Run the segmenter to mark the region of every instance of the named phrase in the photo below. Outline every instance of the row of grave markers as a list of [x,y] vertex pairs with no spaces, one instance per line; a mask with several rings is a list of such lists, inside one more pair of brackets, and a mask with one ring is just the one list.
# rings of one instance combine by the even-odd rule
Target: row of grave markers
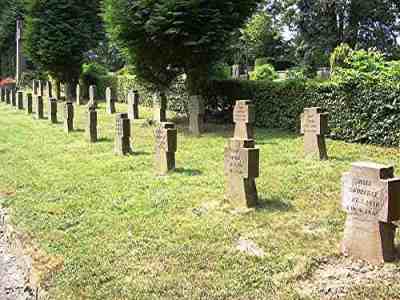
[[[357,162],[352,165],[351,171],[344,174],[342,180],[342,207],[347,216],[341,250],[344,255],[366,260],[371,263],[376,264],[388,261],[393,261],[396,257],[396,251],[394,241],[396,230],[394,222],[400,220],[400,178],[394,178],[394,166],[386,166],[368,162]],[[259,202],[255,180],[260,174],[259,162],[261,153],[255,144],[253,125],[255,118],[255,106],[248,100],[238,100],[235,106],[233,119],[235,124],[234,135],[228,142],[224,153],[225,197],[228,202],[238,207],[254,207]],[[324,135],[328,132],[328,114],[322,112],[320,108],[306,108],[301,117],[301,130],[304,135],[304,149],[306,154],[315,155],[321,159],[328,159]],[[155,130],[155,151],[156,171],[157,175],[164,175],[175,169],[175,154],[177,150],[177,129],[174,123],[161,122]],[[126,113],[121,113],[116,115],[116,128],[115,153],[122,156],[133,152],[130,142],[131,134],[131,119],[138,119],[133,110]],[[25,105],[23,105],[23,92],[18,92],[16,97],[12,91],[1,88],[0,93],[1,102],[5,102],[23,110],[24,106],[28,114],[32,113],[32,95],[27,93]],[[89,100],[88,111],[88,123],[86,131],[91,142],[95,142],[97,138],[97,118],[96,103]],[[73,130],[73,122],[74,108],[72,102],[66,102],[64,112],[64,127],[66,132]],[[49,118],[52,123],[57,122],[57,101],[54,97],[49,100]],[[36,115],[38,119],[43,118],[43,101],[42,96],[35,96],[37,110]],[[109,89],[106,98],[111,99]],[[94,99],[92,90],[90,99]]]

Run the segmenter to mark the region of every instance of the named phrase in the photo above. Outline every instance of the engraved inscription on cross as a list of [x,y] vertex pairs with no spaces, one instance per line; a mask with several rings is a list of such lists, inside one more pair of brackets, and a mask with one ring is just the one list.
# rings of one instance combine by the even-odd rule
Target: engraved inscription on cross
[[347,255],[369,261],[371,263],[380,263],[393,260],[395,256],[394,238],[396,226],[391,222],[400,220],[400,178],[394,178],[394,168],[391,166],[386,166],[368,162],[359,162],[352,165],[351,172],[345,173],[342,178],[342,206],[347,215],[344,238],[342,244],[342,252]]
[[321,160],[328,159],[327,151],[326,149],[325,134],[327,134],[328,128],[328,113],[322,113],[322,109],[318,107],[314,107],[312,108],[305,108],[304,112],[301,116],[301,133],[304,134],[304,150],[306,155],[317,155]]
[[254,133],[252,125],[255,120],[255,108],[253,104],[252,105],[250,100],[240,100],[236,102],[233,114],[233,120],[235,124],[234,138],[239,139],[254,139]]
[[157,175],[166,175],[170,171],[175,170],[175,153],[177,150],[177,130],[174,123],[162,122],[159,126],[155,131],[155,140],[156,138],[155,147],[155,161],[156,171]]

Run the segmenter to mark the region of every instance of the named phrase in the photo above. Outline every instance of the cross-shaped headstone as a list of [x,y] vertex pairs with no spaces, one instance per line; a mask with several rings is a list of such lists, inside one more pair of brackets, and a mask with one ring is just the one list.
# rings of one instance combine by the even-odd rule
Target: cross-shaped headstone
[[33,111],[32,107],[33,103],[32,99],[32,95],[31,93],[27,93],[26,95],[25,104],[26,114],[32,114]]
[[46,96],[44,94],[45,85],[44,87],[44,82],[40,80],[38,82],[38,95],[42,96],[42,97]]
[[314,107],[312,108],[305,108],[304,112],[301,116],[301,133],[304,134],[304,150],[306,155],[317,156],[322,160],[328,159],[328,157],[326,148],[325,135],[328,131],[328,113],[322,113],[322,109],[318,107]]
[[14,107],[16,107],[16,91],[14,87],[12,88],[11,89],[11,105]]
[[90,143],[94,143],[97,142],[97,115],[96,106],[94,105],[89,104],[88,109],[88,117],[86,131],[87,138]]
[[34,96],[38,95],[38,81],[34,79],[32,82],[32,91]]
[[5,94],[5,90],[2,86],[0,89],[0,96],[1,102],[5,102],[5,97],[6,99]]
[[356,259],[362,259],[374,264],[379,264],[388,261],[393,261],[396,256],[394,241],[396,226],[391,222],[400,220],[400,178],[394,178],[394,168],[391,166],[387,166],[369,162],[359,162],[353,164],[350,172],[344,174],[342,180],[342,206],[347,215],[344,236],[341,247],[343,254],[350,256]]
[[175,169],[175,154],[177,150],[177,130],[174,123],[164,122],[161,122],[155,131],[155,140],[156,138],[155,151],[156,152],[155,159],[156,171],[157,175],[165,175],[169,172]]
[[11,104],[11,90],[8,88],[7,87],[5,91],[6,95],[6,104]]
[[228,144],[225,148],[224,164],[225,182],[225,197],[228,202],[238,207],[254,207],[258,201],[258,197],[255,178],[259,177],[259,149],[255,148],[255,142],[253,138],[253,133],[252,123],[254,119],[254,107],[249,100],[241,100],[236,103],[234,111],[235,130],[234,137],[230,139]]
[[67,133],[69,133],[73,131],[74,127],[73,122],[74,124],[74,108],[73,103],[68,101],[64,105],[64,131]]
[[204,131],[204,119],[205,109],[204,100],[202,96],[200,95],[194,95],[190,97],[189,104],[189,112],[190,110],[189,118],[190,116],[189,123],[189,130],[192,134],[197,136],[201,135]]
[[115,153],[118,155],[126,155],[132,153],[132,150],[130,142],[131,134],[131,123],[127,113],[121,113],[116,115],[116,128],[115,149]]
[[108,114],[114,114],[116,112],[115,103],[112,91],[113,90],[109,87],[107,87],[106,90],[106,110]]
[[139,119],[139,95],[138,91],[130,91],[128,94],[128,114],[130,119],[132,120]]
[[57,122],[57,99],[55,98],[51,98],[48,103],[49,104],[48,109],[48,117],[49,121],[53,124],[56,124]]

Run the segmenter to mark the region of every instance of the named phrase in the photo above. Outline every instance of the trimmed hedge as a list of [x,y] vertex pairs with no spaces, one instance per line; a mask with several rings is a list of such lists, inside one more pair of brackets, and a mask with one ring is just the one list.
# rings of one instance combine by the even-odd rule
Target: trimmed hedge
[[211,83],[208,89],[209,108],[232,108],[236,99],[253,99],[256,106],[256,127],[275,128],[299,132],[300,115],[305,107],[320,106],[330,114],[329,121],[331,138],[344,140],[349,142],[368,143],[389,146],[400,146],[400,85],[393,82],[379,82],[375,80],[359,78],[351,80],[338,83],[333,82],[321,83],[310,81],[287,80],[278,82],[231,81],[216,81]]

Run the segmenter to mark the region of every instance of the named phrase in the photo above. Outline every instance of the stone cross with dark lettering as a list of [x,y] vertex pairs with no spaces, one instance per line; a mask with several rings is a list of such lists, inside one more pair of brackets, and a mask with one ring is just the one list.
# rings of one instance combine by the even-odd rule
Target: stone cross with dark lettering
[[34,97],[36,110],[35,115],[36,119],[43,119],[44,117],[44,108],[43,97],[39,95],[38,95]]
[[156,151],[155,160],[156,174],[162,176],[175,169],[175,154],[177,150],[177,130],[174,123],[161,122],[155,131],[155,140],[156,138],[155,153]]
[[57,122],[57,99],[55,98],[51,98],[48,103],[49,104],[48,109],[48,117],[49,121],[53,124],[56,124]]
[[74,129],[74,124],[73,126],[74,120],[74,107],[72,102],[69,101],[64,104],[64,132],[69,133],[73,131]]
[[91,85],[89,88],[89,106],[95,106],[97,109],[96,94],[96,87],[95,85]]
[[131,122],[129,118],[127,113],[121,113],[116,115],[116,125],[115,150],[115,154],[120,155],[127,155],[131,153],[132,153],[131,142],[130,144],[131,132]]
[[344,236],[341,247],[342,253],[355,259],[362,259],[374,264],[378,264],[389,261],[393,261],[396,257],[396,252],[394,242],[396,227],[392,222],[400,220],[400,178],[394,178],[394,168],[391,166],[387,166],[369,162],[359,162],[353,164],[350,172],[344,174],[342,180],[342,205],[344,210],[347,214],[347,218],[345,226]]
[[304,150],[306,155],[316,156],[323,160],[329,159],[328,158],[327,152],[326,148],[325,135],[328,131],[328,113],[322,113],[322,109],[318,107],[311,108],[305,108],[304,112],[301,116],[301,133],[304,134]]
[[89,104],[88,109],[88,117],[86,130],[86,134],[87,138],[90,143],[94,143],[97,142],[97,116],[96,105],[94,104]]
[[24,107],[25,105],[26,114],[32,114],[33,110],[32,106],[33,104],[32,97],[32,93],[27,93],[25,99],[25,103]]
[[115,103],[112,91],[113,90],[109,87],[107,87],[106,90],[106,110],[108,114],[114,114],[116,112]]
[[17,94],[17,107],[19,110],[23,110],[24,109],[23,105],[23,101],[24,95],[22,91],[18,91]]
[[202,134],[204,131],[204,117],[205,111],[204,100],[202,96],[200,95],[194,95],[190,97],[189,104],[189,113],[190,117],[189,124],[189,129],[190,133],[197,136]]
[[234,116],[235,126],[234,137],[230,139],[228,144],[225,148],[224,164],[225,182],[225,199],[234,206],[242,208],[257,206],[258,201],[258,197],[255,178],[259,177],[259,149],[255,148],[254,133],[252,126],[255,116],[255,109],[250,100],[238,100],[234,110]]

